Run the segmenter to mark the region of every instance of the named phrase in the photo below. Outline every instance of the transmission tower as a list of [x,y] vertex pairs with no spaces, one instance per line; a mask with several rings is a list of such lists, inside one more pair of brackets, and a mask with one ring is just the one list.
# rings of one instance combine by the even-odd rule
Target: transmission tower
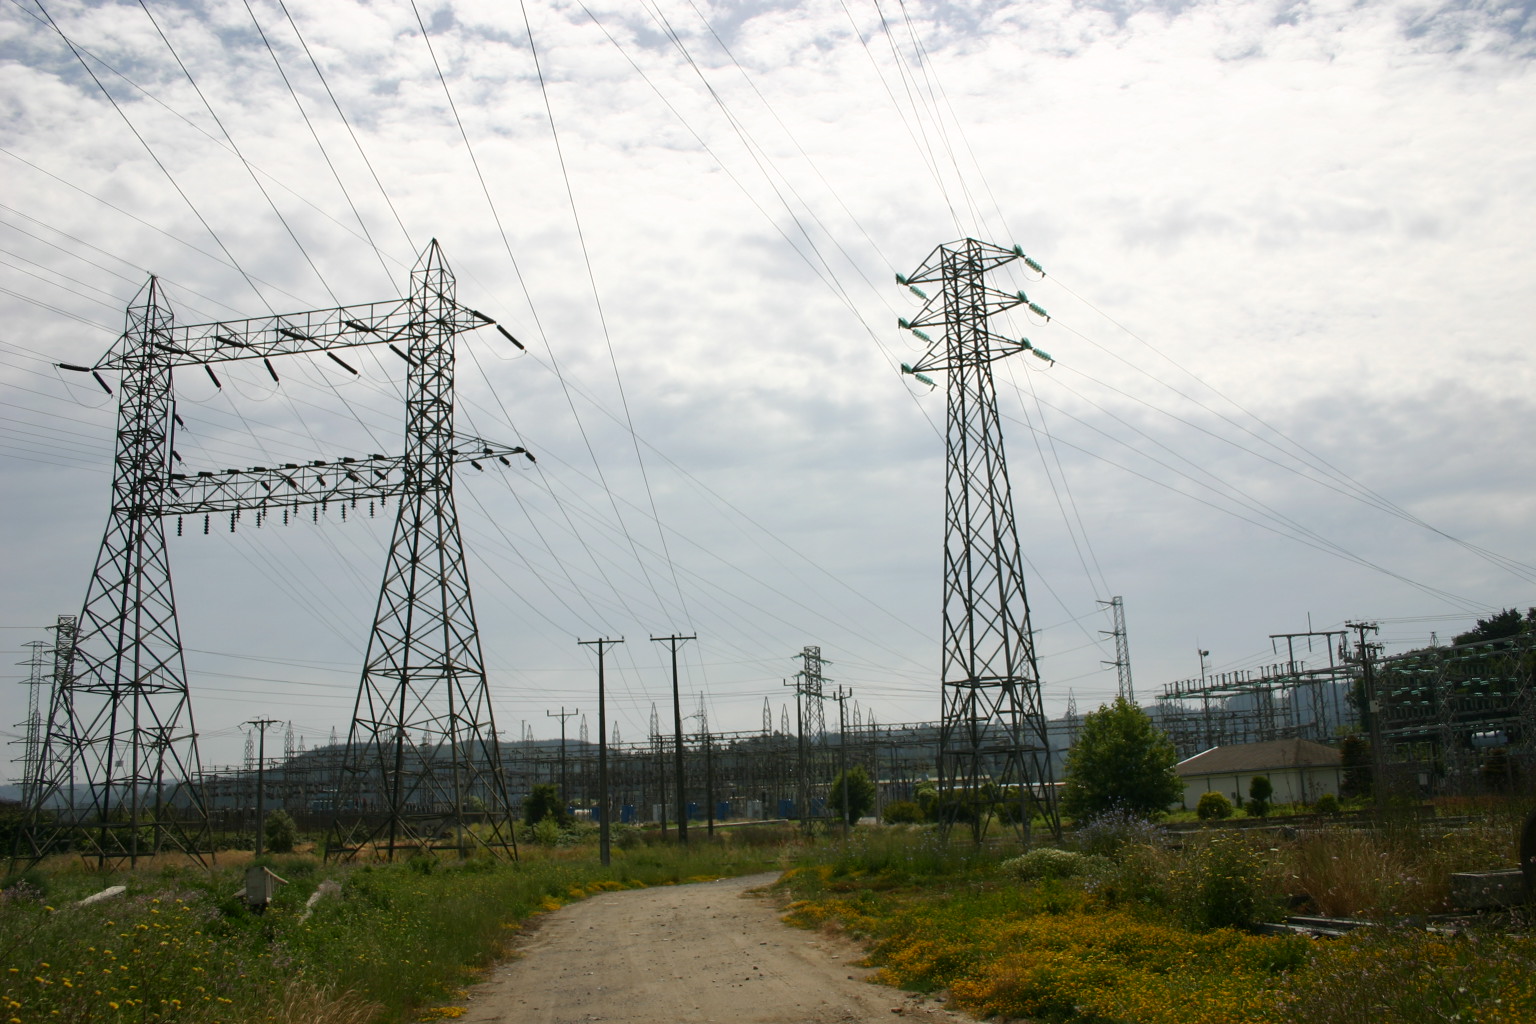
[[[989,318],[1019,305],[1045,315],[1022,291],[1011,294],[987,285],[986,274],[1020,258],[1037,272],[1039,268],[1021,252],[966,239],[937,247],[913,274],[897,279],[926,301],[918,316],[900,323],[930,344],[923,358],[903,370],[931,383],[926,373],[947,370],[946,485],[943,603],[942,702],[939,754],[939,792],[945,828],[966,820],[978,842],[986,830],[995,794],[1017,793],[1019,826],[1027,835],[1031,810],[1038,805],[1054,832],[1059,832],[1044,711],[992,370],[995,361],[1026,350],[1049,362],[1050,358],[1025,339],[1010,339],[991,332]],[[936,343],[922,329],[939,328],[944,333]],[[930,298],[919,285],[937,286],[938,293]]]
[[1099,631],[1114,637],[1116,656],[1114,661],[1103,663],[1115,666],[1117,671],[1118,685],[1118,696],[1133,704],[1135,700],[1128,649],[1128,644],[1124,616],[1124,606],[1122,597],[1115,596],[1109,602],[1099,601],[1100,605],[1109,605],[1112,611],[1113,631]]
[[[360,320],[369,342],[387,334],[407,340],[406,441],[400,468],[399,505],[343,763],[337,818],[327,850],[351,854],[374,842],[391,860],[397,848],[437,848],[443,835],[462,856],[470,842],[515,856],[515,836],[454,499],[454,464],[526,453],[460,437],[454,433],[454,336],[492,321],[456,302],[454,279],[434,239],[411,272],[411,293],[398,307],[405,320],[392,330]],[[347,814],[372,797],[383,802],[384,814]],[[410,750],[406,737],[414,730],[427,740]]]
[[28,677],[21,683],[28,688],[27,713],[25,721],[17,725],[22,731],[21,738],[12,742],[22,744],[23,754],[15,760],[21,764],[22,794],[23,805],[29,804],[35,797],[42,764],[42,753],[44,730],[42,707],[46,706],[41,697],[42,692],[50,686],[53,645],[47,641],[33,641],[26,644],[30,651],[28,658],[20,664],[28,667]]
[[93,374],[109,392],[101,371],[120,370],[116,443],[108,520],[78,624],[71,671],[52,699],[38,787],[27,817],[21,852],[35,860],[58,848],[71,836],[76,850],[102,867],[156,852],[167,842],[195,855],[206,844],[207,818],[199,793],[190,785],[200,771],[162,519],[168,487],[175,414],[172,369],[177,358],[176,327],[153,277],[127,310],[125,332],[96,367],[64,367]]
[[[31,857],[43,856],[70,830],[78,849],[100,861],[133,859],[170,842],[195,855],[205,843],[208,814],[192,781],[201,774],[162,523],[167,516],[211,515],[229,513],[231,531],[244,510],[255,510],[258,527],[268,511],[347,505],[399,498],[399,512],[351,732],[329,850],[346,855],[377,836],[387,836],[390,856],[398,843],[427,846],[446,831],[463,844],[469,823],[482,823],[473,840],[498,850],[512,843],[511,826],[452,497],[453,467],[527,453],[453,432],[453,337],[495,321],[454,301],[453,280],[434,239],[412,272],[409,297],[239,321],[177,326],[153,278],[128,311],[127,330],[94,367],[59,365],[91,374],[107,388],[102,371],[120,371],[118,428],[111,511],[74,644],[76,667],[52,703],[42,785],[26,833]],[[321,353],[354,374],[337,349],[385,343],[407,362],[406,454],[191,474],[171,471],[177,417],[171,375],[178,366],[201,366],[220,387],[212,363],[260,359],[275,380],[274,357]],[[405,755],[410,730],[424,732],[436,742]],[[468,798],[486,810],[466,811]]]

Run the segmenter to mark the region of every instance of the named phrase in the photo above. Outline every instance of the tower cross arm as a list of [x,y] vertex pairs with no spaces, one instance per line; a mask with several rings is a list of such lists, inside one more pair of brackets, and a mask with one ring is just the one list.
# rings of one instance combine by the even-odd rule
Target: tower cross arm
[[[316,460],[308,463],[217,472],[173,473],[167,482],[160,508],[161,515],[183,515],[319,504],[323,502],[386,498],[406,492],[405,456],[372,455],[361,458],[343,457],[332,461]],[[523,447],[498,445],[472,437],[458,438],[446,454],[453,463],[470,463],[482,469],[487,461],[510,465],[512,457],[533,458]]]
[[[164,327],[154,330],[147,343],[159,353],[162,361],[173,366],[235,361],[387,343],[409,339],[414,323],[419,331],[419,312],[414,312],[410,298],[397,299],[241,320]],[[455,334],[496,323],[484,313],[445,300],[439,324]],[[136,348],[125,334],[92,369],[125,369],[136,357]]]
[[[962,365],[972,365],[978,362],[976,355],[970,352],[957,353],[951,348],[937,343],[908,369],[911,373],[923,373],[937,371],[953,371]],[[1021,352],[1033,352],[1050,362],[1050,357],[1037,348],[1027,339],[1012,339],[990,332],[985,332],[986,345],[984,361],[989,362],[1000,360]]]

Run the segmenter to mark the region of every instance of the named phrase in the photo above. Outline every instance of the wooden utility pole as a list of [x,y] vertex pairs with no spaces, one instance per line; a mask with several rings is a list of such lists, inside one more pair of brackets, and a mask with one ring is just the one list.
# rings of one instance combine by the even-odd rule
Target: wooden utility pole
[[599,751],[599,767],[600,863],[606,868],[610,863],[611,822],[607,754],[606,710],[605,695],[605,655],[607,647],[623,643],[623,638],[616,640],[604,638],[590,641],[578,641],[579,645],[597,646],[598,656]]
[[566,745],[566,720],[580,713],[578,708],[566,713],[562,705],[560,712],[556,713],[546,710],[546,717],[558,717],[561,721],[560,766],[560,799],[563,808],[568,801]]
[[688,842],[688,816],[687,811],[684,760],[684,737],[682,725],[677,660],[678,645],[682,642],[696,639],[696,636],[673,635],[665,637],[650,637],[653,642],[667,643],[671,652],[672,690],[674,707],[676,808],[679,842],[686,846]]
[[264,745],[265,729],[270,726],[280,724],[277,720],[265,719],[256,719],[245,723],[258,729],[259,737],[258,741],[257,770],[255,857],[259,857],[263,855],[264,833],[264,798],[265,794],[264,781]]

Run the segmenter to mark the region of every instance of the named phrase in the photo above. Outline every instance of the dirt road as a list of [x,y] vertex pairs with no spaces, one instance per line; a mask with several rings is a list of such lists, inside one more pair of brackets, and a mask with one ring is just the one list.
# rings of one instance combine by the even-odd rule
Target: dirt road
[[909,1020],[927,1024],[957,1024],[968,1019],[947,1011],[932,1001],[866,982],[871,970],[855,966],[862,952],[847,939],[795,929],[783,924],[773,903],[760,891],[777,877],[767,874],[712,882],[601,894],[556,911],[521,945],[519,955],[493,969],[488,980],[474,989],[463,1021],[479,1024],[546,1024],[714,1022],[721,1024],[857,1024]]

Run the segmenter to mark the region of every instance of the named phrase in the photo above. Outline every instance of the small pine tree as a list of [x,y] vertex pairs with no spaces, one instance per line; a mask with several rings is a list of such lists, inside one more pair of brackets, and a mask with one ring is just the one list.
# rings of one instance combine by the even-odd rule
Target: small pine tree
[[1255,817],[1267,817],[1271,797],[1273,793],[1273,787],[1267,776],[1259,775],[1251,779],[1249,789],[1249,799],[1246,805],[1248,815]]

